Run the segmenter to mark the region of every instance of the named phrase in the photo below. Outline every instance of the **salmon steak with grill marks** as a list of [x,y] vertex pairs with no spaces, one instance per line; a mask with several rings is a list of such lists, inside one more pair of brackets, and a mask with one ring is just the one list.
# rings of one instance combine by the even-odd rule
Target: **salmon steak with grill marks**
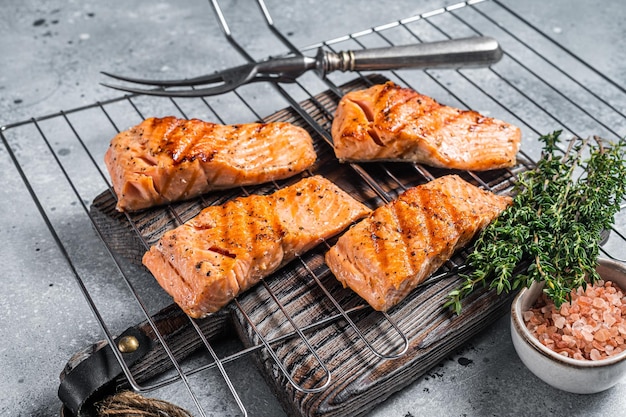
[[162,118],[150,118],[114,137],[105,155],[105,161],[118,201],[116,207],[118,211],[135,211],[175,201],[188,199],[215,190],[265,183],[269,181],[287,178],[303,171],[312,166],[316,159],[312,139],[306,130],[286,122],[222,125],[194,119],[188,120],[171,116]]
[[222,205],[207,207],[191,220],[168,232],[144,255],[143,262],[161,285],[173,298],[176,303],[191,317],[200,318],[217,311],[242,292],[250,288],[297,256],[303,254],[324,240],[335,235],[357,220],[369,214],[371,210],[328,180],[320,176],[312,176],[268,195],[253,195],[237,198]]
[[479,188],[454,175],[448,175],[407,190],[392,202],[378,208],[366,218],[347,231],[326,254],[325,261],[335,276],[344,286],[350,288],[369,303],[375,310],[386,311],[398,303],[453,255],[455,251],[469,243],[474,236],[501,213],[513,200],[507,196],[500,196]]
[[482,171],[514,166],[521,141],[521,132],[519,128],[503,121],[484,116],[475,111],[458,109],[440,104],[433,99],[408,88],[404,88],[390,82],[361,90],[347,93],[339,102],[331,128],[335,154],[340,161],[347,162],[380,161],[408,161],[432,166],[452,169]]

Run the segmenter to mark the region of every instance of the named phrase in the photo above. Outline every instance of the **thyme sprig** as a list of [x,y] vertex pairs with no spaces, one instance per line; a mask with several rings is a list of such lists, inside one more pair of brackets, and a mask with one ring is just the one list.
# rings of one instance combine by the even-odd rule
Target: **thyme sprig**
[[449,294],[444,307],[452,307],[457,314],[461,313],[463,299],[480,286],[486,286],[500,293],[530,286],[534,281],[545,281],[544,290],[557,307],[570,299],[570,291],[586,284],[586,277],[592,283],[599,279],[596,269],[602,230],[610,230],[626,191],[625,142],[609,144],[597,137],[590,139],[573,138],[564,154],[559,148],[561,130],[538,138],[544,144],[541,158],[534,169],[520,174],[514,189],[514,203],[481,232],[467,260],[471,272],[463,276],[464,282]]

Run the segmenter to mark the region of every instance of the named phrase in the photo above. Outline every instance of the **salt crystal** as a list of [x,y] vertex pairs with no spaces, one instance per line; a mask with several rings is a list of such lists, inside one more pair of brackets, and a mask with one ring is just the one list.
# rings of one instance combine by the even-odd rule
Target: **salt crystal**
[[568,346],[573,347],[576,345],[576,340],[574,337],[566,335],[563,335],[562,338],[563,342],[565,342]]
[[524,312],[523,317],[529,330],[547,347],[564,356],[580,359],[586,359],[597,360],[626,350],[626,297],[622,291],[610,282],[599,281],[594,285],[588,285],[585,291],[580,288],[571,292],[571,303],[563,303],[559,309],[555,308],[554,304],[544,293],[536,308]]
[[559,315],[555,315],[556,317],[556,319],[554,319],[554,324],[556,328],[561,329],[565,326],[566,321],[565,317]]
[[531,310],[527,311],[524,311],[523,314],[523,318],[525,322],[529,322],[534,315],[533,311],[529,311]]
[[607,326],[611,327],[617,321],[613,314],[609,311],[604,311],[603,314],[603,321]]
[[605,300],[601,298],[593,298],[592,305],[597,308],[600,309],[605,309],[607,308],[607,304]]
[[592,343],[592,347],[596,349],[601,352],[604,352],[605,350],[605,345],[601,342],[597,340],[594,340]]
[[596,349],[592,349],[590,352],[590,358],[593,360],[597,360],[601,359],[601,355],[599,351]]
[[536,330],[537,334],[545,334],[547,329],[547,326],[544,324],[540,324],[542,325],[537,326]]
[[614,306],[617,306],[621,304],[621,297],[616,294],[610,294],[607,298],[609,303]]
[[610,335],[609,331],[606,329],[601,329],[595,333],[594,338],[596,340],[601,341],[599,342],[604,342],[609,339]]

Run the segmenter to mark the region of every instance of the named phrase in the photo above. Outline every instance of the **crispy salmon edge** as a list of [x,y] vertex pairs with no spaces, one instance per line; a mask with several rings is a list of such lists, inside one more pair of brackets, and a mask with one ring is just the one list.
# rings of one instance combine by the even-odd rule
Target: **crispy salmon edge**
[[[343,163],[394,162],[415,162],[442,168],[481,171],[500,169],[515,166],[521,144],[522,134],[519,127],[505,121],[484,115],[472,110],[463,110],[440,103],[430,97],[434,102],[441,106],[464,112],[473,113],[514,130],[508,142],[513,144],[511,149],[512,157],[498,164],[494,164],[478,169],[460,162],[442,163],[436,158],[429,157],[432,151],[425,147],[415,146],[412,152],[388,158],[366,158],[355,156],[354,147],[361,146],[368,146],[381,149],[386,148],[374,138],[369,130],[370,118],[359,104],[352,99],[354,95],[378,88],[389,86],[399,89],[413,92],[421,96],[424,96],[411,88],[399,86],[391,81],[382,84],[378,84],[363,90],[352,91],[342,97],[337,107],[331,128],[335,154],[338,160]],[[358,122],[358,128],[345,132],[345,119],[351,119],[354,123]]]
[[[227,304],[235,297],[253,286],[269,275],[277,271],[300,254],[293,254],[281,247],[283,259],[275,268],[271,268],[267,273],[252,282],[242,285],[228,272],[214,277],[210,280],[203,280],[199,286],[203,290],[197,293],[187,280],[201,278],[194,275],[186,276],[177,269],[166,254],[160,248],[162,243],[165,235],[145,253],[142,260],[159,284],[189,316],[200,319],[210,313],[214,313]],[[339,221],[340,225],[331,228],[326,239],[336,235],[347,228],[350,224],[370,214],[373,211],[331,181],[320,175],[315,175],[303,179],[296,183],[268,195],[269,197],[286,188],[302,186],[303,182],[319,181],[326,191],[333,194],[338,194],[345,200],[351,214],[351,219]],[[318,245],[322,241],[322,237],[310,241],[304,248],[305,252]],[[165,233],[173,233],[180,228],[189,226],[202,212],[185,223]],[[180,297],[180,292],[174,292],[175,296],[168,289],[177,285],[182,285],[184,295]],[[225,297],[222,290],[225,280],[229,290]],[[213,292],[220,295],[218,298],[209,296]],[[160,270],[159,275],[151,272],[154,271]],[[203,303],[197,303],[200,299]],[[206,306],[211,306],[210,310]]]
[[[172,263],[167,258],[163,252],[158,249],[158,245],[154,245],[144,255],[142,261],[145,266],[150,270],[155,267],[157,267],[166,274],[152,274],[162,288],[174,298],[167,289],[175,282],[184,288],[184,297],[175,297],[175,301],[190,317],[199,319],[216,312],[230,302],[233,298],[225,297],[203,297],[204,294],[223,294],[224,283],[231,290],[227,293],[234,294],[239,294],[242,290],[237,280],[227,274],[217,279],[204,280],[203,291],[199,293],[194,292],[186,277],[178,271]],[[200,304],[193,302],[199,299],[205,299],[204,303]],[[201,307],[212,306],[209,309]],[[192,279],[199,278],[194,276]]]
[[[414,278],[410,277],[402,281],[397,288],[385,284],[381,279],[370,279],[367,275],[367,271],[363,271],[354,264],[349,257],[342,253],[339,249],[342,237],[349,238],[350,234],[363,232],[356,227],[346,232],[335,245],[331,247],[325,256],[325,261],[338,281],[346,288],[350,288],[373,308],[378,311],[387,311],[401,301],[418,285],[439,268],[448,258],[442,259],[438,262],[433,263],[431,267],[423,268]],[[512,203],[511,197],[497,195],[467,182],[456,175],[449,175],[477,189],[483,196],[494,197],[493,204],[504,206],[500,212]],[[462,240],[462,233],[451,251],[451,255],[466,245],[482,229],[478,228],[468,239]],[[362,292],[363,287],[352,288],[348,283],[352,281],[366,283],[371,292]],[[374,212],[362,221],[358,224],[365,226]],[[396,200],[378,208],[388,207],[398,200]],[[499,214],[498,212],[490,221],[494,220]],[[401,291],[408,287],[408,292]],[[436,259],[442,254],[436,254]],[[440,176],[437,180],[444,178]]]
[[[144,173],[133,170],[130,165],[118,162],[122,153],[113,146],[114,142],[127,136],[130,141],[132,137],[131,132],[147,122],[154,120],[179,119],[173,116],[168,116],[160,118],[152,117],[145,119],[140,123],[116,134],[111,140],[110,144],[104,156],[105,165],[109,173],[117,199],[116,209],[121,212],[135,212],[152,207],[170,203],[179,199],[172,200],[164,197],[157,188],[152,177]],[[311,135],[303,128],[288,122],[268,122],[267,124],[279,124],[288,126],[308,140],[303,141],[300,155],[294,159],[298,166],[295,170],[290,167],[283,167],[275,175],[269,175],[261,181],[255,182],[249,181],[244,184],[234,183],[229,186],[212,186],[208,183],[203,192],[187,196],[181,200],[194,198],[212,191],[233,188],[243,185],[256,185],[288,178],[305,171],[313,166],[317,160],[317,156]],[[125,197],[130,194],[143,196],[141,202],[137,204]],[[132,154],[138,158],[142,158],[142,154]],[[204,165],[200,164],[196,169],[204,169]],[[212,123],[197,119],[191,119],[206,123]],[[227,127],[231,125],[219,125]],[[188,169],[194,169],[191,165]]]

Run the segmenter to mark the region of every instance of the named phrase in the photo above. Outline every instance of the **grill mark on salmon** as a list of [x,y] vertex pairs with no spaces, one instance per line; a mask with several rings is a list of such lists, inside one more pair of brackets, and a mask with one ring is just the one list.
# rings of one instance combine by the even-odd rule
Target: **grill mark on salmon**
[[120,211],[135,211],[175,201],[192,198],[210,191],[249,185],[254,185],[290,177],[311,167],[317,158],[310,135],[303,129],[285,122],[220,125],[195,119],[187,120],[170,116],[162,118],[150,118],[114,137],[105,155],[105,161],[118,201],[116,208]]
[[386,311],[401,301],[418,285],[434,272],[460,248],[468,244],[474,236],[501,213],[513,200],[508,196],[499,196],[468,183],[455,175],[448,175],[405,191],[398,199],[378,208],[366,218],[343,234],[325,256],[326,263],[335,276],[345,287],[349,287],[377,310]]
[[371,210],[359,202],[328,180],[320,176],[312,176],[268,195],[253,195],[237,198],[222,205],[207,207],[191,220],[165,234],[143,257],[143,262],[160,284],[189,316],[198,318],[218,310],[243,291],[247,290],[297,256],[306,252],[324,240],[338,233],[355,221],[369,214]]
[[440,104],[434,99],[407,88],[400,87],[391,81],[364,90],[349,92],[340,100],[331,129],[335,153],[339,160],[345,162],[384,161],[409,161],[443,168],[480,171],[514,166],[521,141],[521,129],[503,121],[484,116],[475,111],[458,109]]

